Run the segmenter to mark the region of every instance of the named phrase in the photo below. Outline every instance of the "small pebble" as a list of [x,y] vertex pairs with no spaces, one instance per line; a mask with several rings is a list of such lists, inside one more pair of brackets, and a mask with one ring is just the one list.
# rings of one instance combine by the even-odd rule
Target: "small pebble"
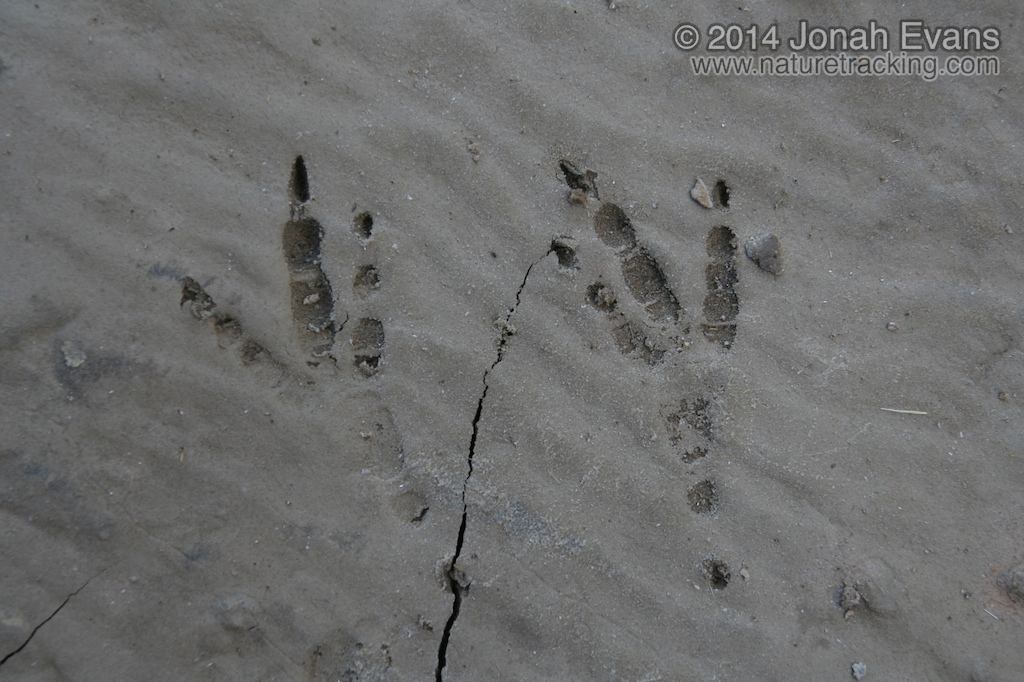
[[710,192],[705,183],[699,178],[698,178],[694,187],[691,189],[690,194],[691,198],[702,206],[707,209],[711,209],[713,205]]
[[61,349],[64,355],[64,360],[67,367],[74,369],[79,367],[86,362],[87,357],[83,350],[71,341],[66,341],[62,344]]
[[851,672],[854,679],[859,680],[863,679],[867,673],[867,668],[866,664],[859,662],[851,664]]
[[783,269],[781,247],[779,239],[772,233],[766,233],[748,240],[744,246],[744,252],[759,268],[776,276],[782,273]]

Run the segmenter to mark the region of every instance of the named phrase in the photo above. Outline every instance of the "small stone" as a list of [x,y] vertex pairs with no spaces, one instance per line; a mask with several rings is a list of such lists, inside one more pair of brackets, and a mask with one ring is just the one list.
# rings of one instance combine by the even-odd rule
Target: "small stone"
[[759,268],[776,276],[782,273],[783,269],[781,247],[779,239],[772,233],[766,233],[752,238],[746,242],[744,249],[745,253]]
[[303,299],[303,305],[311,305],[316,303],[320,300],[320,296],[318,293],[314,293],[307,296]]
[[706,209],[711,209],[713,206],[711,195],[709,190],[705,183],[700,178],[699,177],[690,192],[690,197]]
[[840,605],[844,612],[844,616],[848,617],[851,616],[853,611],[862,604],[861,596],[855,587],[849,584],[844,584],[841,590],[839,599]]
[[898,323],[894,321],[889,321],[886,326],[886,329],[891,332],[898,332],[900,328]]
[[998,394],[998,399],[1005,402],[1009,400],[1009,394],[1005,391],[999,391]]
[[569,204],[574,205],[584,205],[587,203],[588,197],[587,193],[582,189],[577,187],[572,189],[569,193],[567,199]]
[[866,664],[859,662],[851,664],[851,672],[854,679],[859,680],[863,679],[867,673],[867,668]]
[[61,348],[66,366],[73,369],[81,366],[86,361],[87,357],[85,353],[75,344],[70,341],[66,341],[62,344]]

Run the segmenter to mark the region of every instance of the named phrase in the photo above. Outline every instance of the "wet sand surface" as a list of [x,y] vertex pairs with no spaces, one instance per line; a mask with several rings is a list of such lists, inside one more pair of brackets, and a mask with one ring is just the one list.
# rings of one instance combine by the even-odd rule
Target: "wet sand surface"
[[[1024,668],[1024,440],[1020,426],[1024,384],[1021,56],[1016,3],[909,3],[897,10],[859,1],[838,8],[759,2],[720,8],[597,0],[551,3],[252,3],[18,2],[0,8],[0,170],[3,187],[0,298],[0,675],[17,680],[843,680],[862,662],[869,680],[1014,680]],[[923,17],[930,25],[997,25],[1003,31],[1002,75],[976,78],[697,77],[671,37],[676,24],[755,23],[849,25],[873,18],[893,32],[901,19]]]

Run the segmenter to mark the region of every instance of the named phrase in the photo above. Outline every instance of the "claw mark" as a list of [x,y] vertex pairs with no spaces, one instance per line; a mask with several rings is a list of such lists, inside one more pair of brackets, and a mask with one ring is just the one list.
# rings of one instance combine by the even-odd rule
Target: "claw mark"
[[25,649],[39,630],[55,617],[68,603],[71,599],[79,593],[88,585],[92,578],[89,578],[83,585],[73,592],[69,594],[59,606],[46,618],[36,626],[29,634],[25,641],[17,648],[4,656],[0,661],[0,666],[4,665],[7,661]]
[[473,473],[473,462],[483,408],[489,389],[488,376],[503,360],[506,346],[514,331],[511,320],[520,304],[522,294],[532,270],[538,263],[553,252],[561,259],[562,255],[554,242],[547,253],[528,267],[516,294],[515,303],[497,323],[500,333],[498,338],[496,359],[485,371],[482,379],[483,387],[472,422],[472,430],[467,458],[467,471],[462,490],[463,511],[454,554],[449,564],[446,574],[447,584],[453,595],[453,607],[444,629],[439,648],[435,682],[442,682],[450,636],[461,609],[463,595],[468,591],[470,580],[457,566],[462,551],[467,527],[468,507],[466,500],[466,492]]
[[307,170],[302,156],[298,156],[295,161],[293,169],[292,179],[290,185],[294,204],[303,204],[309,201],[311,196]]

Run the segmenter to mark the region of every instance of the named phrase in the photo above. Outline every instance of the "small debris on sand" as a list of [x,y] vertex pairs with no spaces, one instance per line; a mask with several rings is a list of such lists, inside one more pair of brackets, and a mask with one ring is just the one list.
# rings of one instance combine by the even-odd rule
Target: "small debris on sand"
[[65,341],[61,347],[62,352],[64,356],[64,361],[66,366],[73,369],[81,366],[86,361],[87,357],[83,350],[71,341]]
[[700,178],[699,177],[690,192],[691,198],[702,206],[707,209],[711,209],[713,206],[711,195],[709,190],[705,183]]
[[745,243],[744,250],[746,255],[757,264],[759,268],[776,276],[782,273],[783,269],[781,247],[779,239],[772,233],[766,233],[757,237],[752,238]]

